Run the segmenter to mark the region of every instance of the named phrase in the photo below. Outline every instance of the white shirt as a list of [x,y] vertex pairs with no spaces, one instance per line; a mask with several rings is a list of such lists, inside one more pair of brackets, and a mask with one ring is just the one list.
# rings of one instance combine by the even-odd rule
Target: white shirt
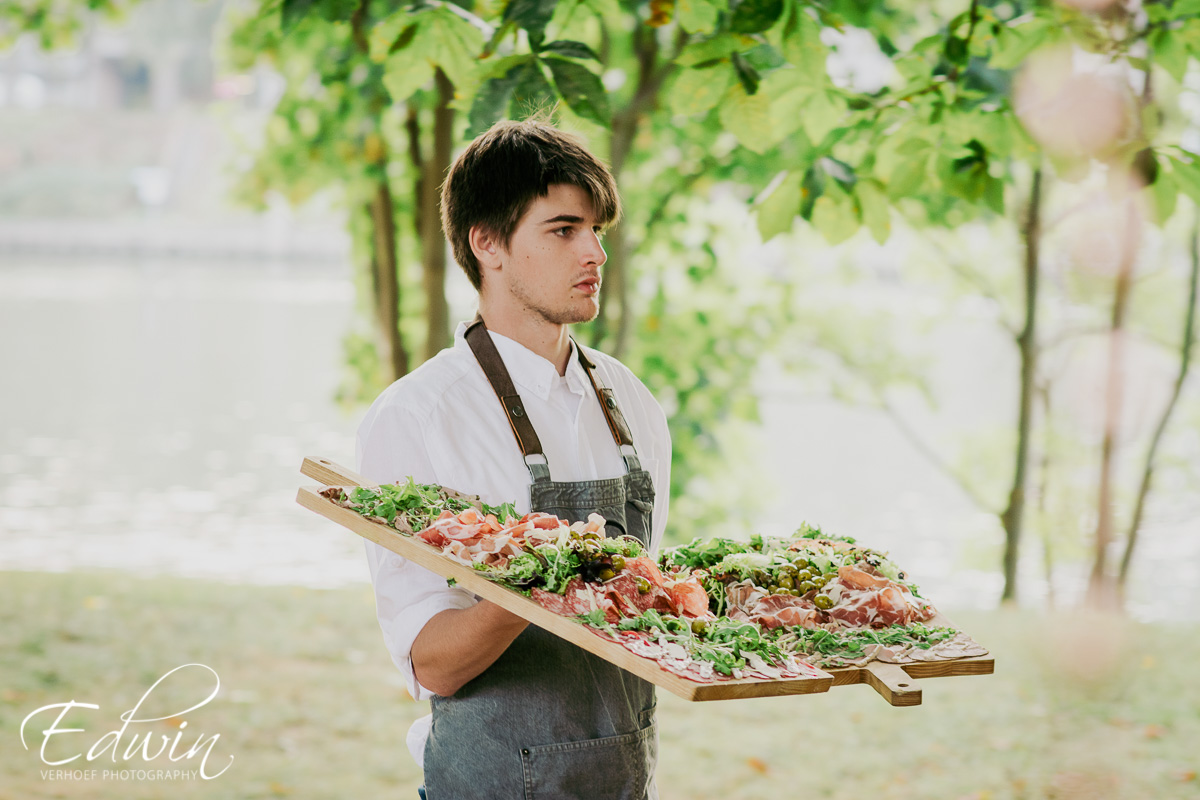
[[[437,484],[480,497],[488,504],[515,502],[518,513],[528,513],[531,477],[502,406],[464,337],[467,324],[459,323],[453,345],[390,386],[376,399],[357,430],[357,470],[372,483],[390,483],[411,476],[419,483]],[[505,336],[489,331],[522,399],[522,403],[541,442],[553,481],[582,481],[622,476],[627,470],[584,369],[573,346],[566,373],[560,377],[553,363]],[[384,642],[415,700],[424,700],[434,695],[416,681],[411,660],[411,645],[428,620],[443,610],[470,608],[478,599],[466,590],[447,586],[445,579],[367,540],[365,545]],[[599,384],[612,389],[630,430],[642,467],[651,474],[656,494],[650,545],[657,552],[667,519],[671,447],[665,414],[647,388],[618,360],[585,347]],[[410,728],[408,746],[418,764],[422,764],[430,717],[423,717]]]

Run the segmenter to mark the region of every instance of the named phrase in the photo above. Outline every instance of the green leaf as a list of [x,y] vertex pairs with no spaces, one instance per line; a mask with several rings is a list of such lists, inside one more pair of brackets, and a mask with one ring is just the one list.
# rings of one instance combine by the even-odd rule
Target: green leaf
[[814,92],[803,105],[801,122],[806,134],[813,143],[819,145],[831,131],[841,126],[847,107],[841,95],[831,90]]
[[383,82],[393,102],[399,103],[404,102],[416,92],[431,81],[434,76],[434,68],[419,45],[400,50],[388,57],[385,63],[385,71]]
[[783,0],[731,0],[732,12],[729,26],[731,30],[737,33],[758,33],[766,30],[771,27],[779,20],[784,8]]
[[1177,81],[1181,83],[1186,72],[1189,58],[1187,50],[1182,41],[1177,37],[1173,31],[1166,29],[1158,29],[1151,40],[1154,61],[1170,74]]
[[437,8],[424,14],[424,25],[419,35],[420,45],[433,63],[442,68],[453,84],[460,87],[470,82],[477,68],[476,58],[484,43],[482,33],[470,23],[445,8]]
[[825,173],[814,164],[807,169],[804,175],[801,186],[801,199],[800,214],[805,220],[810,220],[817,199],[824,195],[825,187]]
[[820,39],[820,24],[807,13],[805,6],[796,4],[789,7],[788,16],[785,23],[771,32],[778,31],[778,36],[768,32],[768,39],[781,53],[786,60],[798,68],[800,80],[811,86],[823,86],[828,83],[826,67],[828,50]]
[[1175,181],[1179,188],[1195,202],[1200,204],[1200,160],[1194,154],[1188,162],[1175,158],[1167,159],[1173,168],[1173,174]]
[[889,196],[894,200],[919,194],[925,187],[928,178],[929,150],[923,150],[919,155],[915,154],[900,162],[891,175],[887,188]]
[[996,37],[996,43],[989,64],[992,68],[1007,70],[1017,68],[1031,52],[1049,40],[1057,29],[1051,21],[1042,17],[1036,17],[1017,26],[1001,26]]
[[1155,210],[1155,219],[1159,226],[1165,225],[1175,211],[1179,191],[1179,187],[1173,175],[1168,173],[1164,170],[1160,169],[1156,180],[1147,189],[1153,201],[1153,206]]
[[514,119],[523,119],[553,106],[557,99],[554,91],[541,69],[537,58],[532,58],[517,71],[517,80],[510,100],[509,116]]
[[718,62],[709,66],[678,70],[670,91],[666,95],[668,108],[674,114],[689,115],[707,112],[716,105],[735,80],[735,73],[726,62]]
[[735,52],[730,56],[738,78],[747,94],[752,95],[757,92],[760,81],[760,77],[757,71],[747,61],[740,53]]
[[740,37],[727,34],[718,35],[686,45],[675,60],[676,64],[680,66],[693,66],[728,57],[734,52],[745,46],[754,42],[746,37]]
[[475,137],[482,133],[503,116],[510,103],[521,71],[525,67],[521,66],[512,67],[504,76],[485,81],[476,92],[469,114],[469,137]]
[[291,31],[301,20],[312,12],[314,7],[319,4],[321,0],[283,0],[281,12],[281,26],[285,33]]
[[569,40],[559,40],[545,45],[542,49],[541,53],[552,53],[573,58],[593,60],[599,62],[600,58],[589,46],[581,42]]
[[770,192],[758,203],[756,222],[761,238],[765,242],[777,235],[791,230],[794,220],[798,213],[802,197],[801,175],[796,173],[785,173]]
[[542,59],[550,70],[556,87],[570,108],[579,116],[607,127],[611,124],[611,115],[606,91],[599,77],[580,64],[556,57]]
[[1182,17],[1200,14],[1200,0],[1177,0],[1171,7],[1171,18],[1177,19]]
[[863,222],[877,243],[884,244],[890,236],[890,217],[888,200],[878,182],[874,180],[862,180],[855,186],[855,193],[859,202]]
[[999,216],[1005,215],[1004,183],[1001,179],[988,175],[985,180],[983,192],[983,199],[986,206]]
[[753,152],[763,153],[778,141],[770,127],[770,101],[762,91],[750,96],[740,83],[734,83],[726,92],[720,103],[719,110],[719,118],[724,128],[734,134],[742,145]]
[[553,15],[557,0],[512,0],[506,5],[502,18],[502,23],[514,22],[529,33],[531,47],[535,52],[540,48],[546,26]]
[[812,89],[806,86],[794,86],[781,90],[774,88],[781,82],[774,80],[780,73],[771,74],[763,81],[761,89],[771,99],[770,112],[770,123],[779,140],[789,137],[801,128],[804,116],[804,105],[813,93]]
[[678,0],[676,8],[678,21],[684,30],[690,33],[711,34],[715,29],[718,18],[719,5],[709,0]]
[[839,244],[852,236],[859,229],[859,221],[849,197],[839,192],[828,192],[816,200],[812,214],[812,224],[826,239],[832,245]]

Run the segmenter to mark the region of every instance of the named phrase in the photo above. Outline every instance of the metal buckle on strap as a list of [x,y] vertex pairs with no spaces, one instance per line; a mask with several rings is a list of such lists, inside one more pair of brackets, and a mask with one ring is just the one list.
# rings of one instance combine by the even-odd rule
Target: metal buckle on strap
[[548,464],[548,460],[544,454],[540,453],[536,453],[524,456],[524,460],[534,482],[551,480]]

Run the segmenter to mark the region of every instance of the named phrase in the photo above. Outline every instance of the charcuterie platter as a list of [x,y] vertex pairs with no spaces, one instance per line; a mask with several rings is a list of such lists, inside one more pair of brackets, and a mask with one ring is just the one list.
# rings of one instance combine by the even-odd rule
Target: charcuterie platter
[[766,543],[757,536],[748,545],[720,539],[668,549],[655,563],[635,539],[604,536],[604,519],[597,516],[572,525],[549,514],[516,515],[511,505],[493,508],[450,489],[416,484],[375,487],[353,472],[324,459],[305,459],[300,471],[324,485],[300,488],[297,500],[302,505],[491,602],[687,700],[695,701],[827,692],[830,686],[869,683],[893,705],[918,705],[921,695],[912,678],[991,673],[994,663],[983,648],[947,624],[928,603],[906,593],[910,585],[886,578],[880,568],[893,569],[872,551],[821,538]]

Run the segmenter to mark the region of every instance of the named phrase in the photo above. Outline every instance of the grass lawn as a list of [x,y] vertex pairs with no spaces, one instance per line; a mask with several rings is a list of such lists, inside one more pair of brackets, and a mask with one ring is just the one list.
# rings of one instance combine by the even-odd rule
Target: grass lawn
[[[428,707],[409,698],[381,643],[369,587],[333,591],[258,587],[102,573],[51,574],[2,572],[0,576],[0,799],[63,798],[415,798],[420,776],[403,743],[408,724]],[[1119,620],[1069,615],[1038,617],[1025,612],[950,615],[995,653],[995,676],[923,680],[923,706],[893,709],[867,686],[837,687],[825,695],[693,704],[660,693],[661,756],[658,783],[663,800],[691,798],[986,798],[990,799],[1200,798],[1200,627],[1144,626]],[[211,742],[205,771],[228,770],[212,780],[45,779],[37,750],[57,711],[43,711],[25,728],[30,750],[22,749],[19,730],[24,717],[43,705],[73,701],[101,706],[70,711],[57,726],[85,730],[52,736],[45,753],[51,761],[88,751],[167,672],[188,662],[208,665],[220,676],[220,691],[209,704],[179,716],[214,690],[214,675],[196,666],[172,675],[139,709],[138,718],[170,718],[128,726],[114,764],[112,748],[90,763],[83,757],[58,769],[199,769],[205,751],[182,757],[195,742]],[[139,748],[152,732],[151,755],[166,741],[176,742],[177,762],[121,758],[137,734]]]

